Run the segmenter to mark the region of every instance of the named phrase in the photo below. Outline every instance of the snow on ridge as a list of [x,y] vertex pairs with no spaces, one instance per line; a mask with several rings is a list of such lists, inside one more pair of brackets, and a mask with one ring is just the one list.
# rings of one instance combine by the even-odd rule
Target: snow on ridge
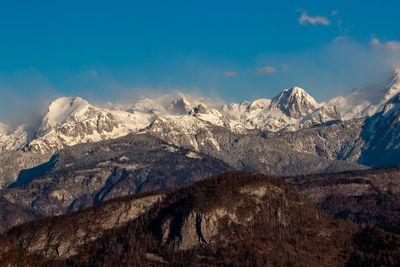
[[368,116],[372,116],[383,109],[390,99],[396,96],[400,91],[400,69],[394,69],[392,79],[381,89],[374,87],[369,87],[362,89],[355,89],[351,91],[348,95],[344,96],[338,96],[331,99],[326,103],[321,103],[324,105],[328,104],[337,106],[341,113],[344,120],[347,120],[355,118],[359,118]]
[[26,130],[24,125],[19,126],[14,129],[10,129],[7,125],[0,123],[0,152],[11,150],[16,150],[20,149],[25,146],[28,141],[28,134]]
[[245,128],[250,129],[256,129],[272,131],[292,131],[300,129],[300,120],[311,113],[320,106],[305,90],[299,87],[294,87],[292,88],[283,90],[279,95],[271,99],[258,99],[252,102],[245,101],[239,104],[234,103],[223,107],[222,112],[232,120],[236,121],[244,125]]
[[45,117],[47,124],[51,127],[57,126],[57,124],[65,122],[65,121],[69,116],[73,116],[79,120],[84,114],[91,106],[87,101],[79,97],[61,97],[52,102],[49,106],[48,111]]
[[[392,107],[397,106],[397,101],[387,104],[400,93],[400,70],[396,70],[391,81],[379,92],[382,97],[378,100],[369,98],[372,94],[365,94],[360,90],[354,90],[346,96],[340,96],[320,104],[302,88],[296,87],[284,90],[272,99],[262,98],[252,101],[246,101],[224,105],[219,101],[214,101],[208,98],[195,97],[178,92],[153,98],[144,98],[132,104],[114,104],[110,103],[102,107],[92,105],[87,101],[79,97],[62,97],[52,101],[33,140],[27,140],[27,135],[21,130],[12,132],[5,124],[0,124],[0,149],[7,142],[14,145],[6,147],[21,147],[22,139],[33,150],[40,152],[50,152],[68,145],[73,145],[84,142],[91,142],[120,137],[127,134],[137,132],[145,132],[155,121],[159,120],[159,126],[174,130],[179,134],[188,134],[204,128],[206,130],[213,125],[225,128],[236,133],[243,133],[253,129],[278,132],[283,131],[294,131],[304,128],[324,124],[331,121],[337,121],[372,115],[384,109],[387,113]],[[174,127],[166,126],[169,122]],[[159,132],[164,131],[160,127]]]

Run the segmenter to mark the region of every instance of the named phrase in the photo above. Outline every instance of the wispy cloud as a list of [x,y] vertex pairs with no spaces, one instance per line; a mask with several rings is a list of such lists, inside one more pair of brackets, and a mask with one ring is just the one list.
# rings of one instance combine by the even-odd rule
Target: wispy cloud
[[334,10],[331,12],[331,16],[334,16],[338,14],[338,10]]
[[[224,72],[224,76],[230,77],[239,76],[245,76],[260,75],[264,75],[273,74],[277,72],[277,70],[275,67],[271,66],[265,66],[261,68],[257,68],[255,71],[241,72],[232,71]],[[283,64],[282,69],[283,71],[287,71],[288,70],[288,66],[287,64]]]
[[224,72],[224,75],[230,77],[236,76],[237,74],[238,73],[234,71],[230,71],[228,72]]
[[372,38],[371,42],[370,40],[370,45],[374,47],[374,48],[378,48],[385,49],[393,51],[400,51],[400,41],[396,41],[394,40],[385,42],[381,42],[378,38]]
[[289,68],[288,64],[283,64],[282,66],[282,70],[285,72],[286,72],[290,69]]
[[277,70],[275,70],[277,69],[271,66],[266,66],[262,68],[259,68],[257,71],[257,73],[262,75],[265,74],[271,74],[276,73]]
[[92,69],[87,72],[93,77],[97,77],[97,71],[96,71]]
[[335,41],[340,40],[344,40],[350,38],[348,35],[341,35],[343,36],[338,36],[333,39]]
[[303,11],[299,19],[299,23],[302,25],[306,25],[309,24],[314,25],[318,25],[318,24],[327,26],[331,24],[330,23],[329,19],[323,16],[310,16],[304,11]]

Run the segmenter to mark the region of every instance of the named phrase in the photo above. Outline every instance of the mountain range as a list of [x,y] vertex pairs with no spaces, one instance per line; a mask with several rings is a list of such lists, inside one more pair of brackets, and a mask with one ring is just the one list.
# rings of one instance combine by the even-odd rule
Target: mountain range
[[146,131],[154,125],[167,123],[176,128],[183,134],[192,134],[200,128],[208,128],[212,126],[222,127],[234,133],[243,134],[253,131],[285,132],[320,126],[362,118],[368,118],[381,113],[384,117],[396,112],[396,100],[400,91],[400,70],[395,70],[392,79],[386,85],[372,93],[367,90],[354,90],[346,96],[339,96],[323,103],[319,103],[303,89],[296,87],[282,91],[279,95],[271,99],[259,99],[251,102],[247,101],[240,103],[225,104],[205,98],[197,98],[179,93],[175,93],[152,99],[146,98],[130,105],[117,105],[109,104],[104,107],[92,105],[80,97],[62,97],[51,102],[45,115],[42,119],[40,125],[32,132],[27,131],[25,126],[21,125],[13,129],[4,124],[0,124],[0,151],[18,150],[31,151],[42,153],[52,153],[64,147],[84,143],[116,138],[132,133]]

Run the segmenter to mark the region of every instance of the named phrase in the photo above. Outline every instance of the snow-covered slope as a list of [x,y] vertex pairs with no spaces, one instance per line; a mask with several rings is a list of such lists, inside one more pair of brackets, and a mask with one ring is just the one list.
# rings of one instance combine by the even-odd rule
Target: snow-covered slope
[[318,126],[330,123],[331,122],[337,122],[342,120],[341,115],[336,106],[332,105],[326,105],[316,109],[310,114],[302,118],[299,123],[301,128],[308,128],[314,126]]
[[339,96],[331,99],[327,103],[338,107],[342,115],[344,120],[369,116],[372,116],[376,113],[381,111],[389,100],[394,96],[400,92],[400,68],[393,71],[393,76],[389,83],[381,89],[374,88],[356,89],[352,90],[349,95],[343,96]]
[[215,125],[226,127],[235,131],[242,131],[244,128],[238,123],[230,121],[228,118],[215,109],[210,109],[198,99],[179,93],[172,94],[154,99],[145,98],[130,106],[115,105],[109,104],[105,107],[97,107],[90,104],[85,100],[79,97],[64,97],[57,99],[50,104],[39,128],[37,129],[36,134],[25,149],[31,151],[46,153],[53,152],[66,146],[70,146],[87,142],[96,142],[102,140],[116,138],[126,135],[133,132],[137,132],[147,127],[154,121],[159,118],[166,118],[166,121],[175,116],[185,118],[179,120],[182,131],[186,126],[185,122],[191,118],[201,126],[201,122],[209,122],[210,125]]
[[400,93],[397,93],[388,100],[379,111],[372,116],[366,119],[363,126],[363,135],[366,141],[363,155],[361,159],[364,163],[370,166],[394,166],[399,164],[398,161],[400,157]]
[[[224,106],[222,110],[231,120],[241,123],[246,129],[256,129],[272,131],[291,131],[296,130],[302,127],[301,124],[307,116],[313,113],[320,106],[304,89],[297,87],[292,87],[294,88],[284,90],[277,96],[272,99],[259,99],[253,102],[248,102],[246,101],[239,104],[232,104]],[[312,126],[312,122],[306,125]]]
[[[4,149],[17,149],[27,144],[24,149],[30,151],[45,153],[51,153],[64,147],[86,142],[96,142],[102,140],[120,137],[132,132],[138,132],[152,124],[153,128],[157,123],[172,124],[165,129],[179,131],[184,135],[190,130],[191,134],[198,133],[200,129],[204,131],[213,126],[222,127],[236,133],[245,133],[249,130],[256,129],[274,131],[296,130],[300,128],[309,127],[315,124],[320,124],[331,118],[327,114],[307,119],[319,106],[317,102],[301,88],[295,87],[285,90],[273,99],[261,99],[251,102],[244,102],[240,104],[222,105],[209,99],[192,97],[181,93],[174,93],[153,99],[145,98],[131,105],[114,105],[109,103],[104,107],[93,106],[80,97],[62,97],[50,103],[48,110],[34,136],[28,143],[27,136],[15,138],[16,134],[22,134],[21,130],[10,137],[6,126],[0,127],[1,139]],[[337,116],[331,119],[336,120]]]
[[48,111],[43,120],[34,138],[29,144],[27,148],[28,150],[40,152],[51,152],[62,148],[65,146],[69,146],[85,142],[94,142],[107,139],[120,137],[132,132],[137,131],[147,126],[151,121],[152,116],[144,113],[123,111],[119,110],[111,110],[94,107],[80,97],[62,97],[52,102],[49,106]]
[[18,127],[14,129],[9,129],[11,128],[7,125],[2,123],[0,123],[0,152],[4,151],[21,149],[27,143],[28,139],[28,134],[23,125],[19,126]]
[[187,114],[190,116],[192,116],[200,120],[208,122],[213,125],[217,126],[224,127],[234,132],[238,133],[242,133],[246,131],[246,129],[240,122],[233,120],[230,119],[219,111],[215,109],[210,109],[204,104],[200,104],[196,106]]

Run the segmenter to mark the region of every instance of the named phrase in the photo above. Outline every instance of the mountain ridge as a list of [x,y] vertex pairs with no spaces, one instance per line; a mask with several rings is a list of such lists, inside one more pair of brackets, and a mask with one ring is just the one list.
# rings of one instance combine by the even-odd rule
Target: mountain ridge
[[162,96],[156,99],[143,99],[133,104],[124,107],[112,104],[107,107],[93,106],[85,100],[79,97],[62,97],[51,102],[41,124],[33,137],[29,137],[23,126],[11,130],[6,124],[1,124],[0,135],[0,147],[1,151],[22,149],[42,153],[52,153],[64,147],[86,142],[93,142],[120,137],[133,132],[140,132],[150,125],[156,120],[175,116],[178,121],[187,116],[192,116],[201,121],[206,121],[214,125],[224,127],[235,133],[245,133],[251,130],[269,131],[276,132],[292,131],[360,117],[371,117],[382,110],[390,100],[400,93],[400,70],[396,69],[391,80],[381,91],[377,90],[375,95],[379,95],[379,100],[372,101],[371,97],[364,96],[362,91],[357,90],[344,97],[336,97],[326,102],[318,103],[303,88],[295,87],[284,90],[273,99],[258,99],[252,102],[246,101],[239,104],[234,103],[227,105],[218,104],[209,99],[199,99],[180,93]]

